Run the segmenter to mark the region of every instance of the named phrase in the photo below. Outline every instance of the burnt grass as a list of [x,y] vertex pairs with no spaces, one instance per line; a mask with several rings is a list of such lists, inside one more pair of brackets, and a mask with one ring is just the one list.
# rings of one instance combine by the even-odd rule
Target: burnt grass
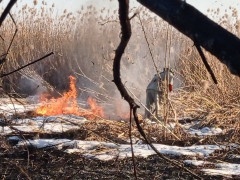
[[[3,179],[87,179],[120,179],[118,180],[127,179],[134,179],[132,159],[128,158],[123,160],[117,159],[105,162],[85,157],[79,154],[68,154],[56,149],[34,149],[22,150],[20,151],[15,149],[10,153],[5,153],[1,155],[0,170],[0,178]],[[143,179],[191,179],[196,179],[181,169],[179,169],[165,162],[156,155],[154,155],[147,158],[136,158],[138,179]],[[223,179],[220,177],[202,176],[206,179]]]
[[[88,180],[97,179],[115,179],[117,180],[134,179],[132,158],[120,159],[117,156],[114,160],[106,161],[102,161],[79,154],[69,154],[57,149],[53,147],[49,148],[37,149],[33,147],[24,147],[18,148],[2,143],[0,150],[0,179],[73,179],[90,179]],[[143,158],[135,157],[136,162],[138,179],[146,180],[147,179],[166,179],[171,180],[178,179],[182,180],[189,179],[196,179],[190,174],[181,169],[171,165],[156,155],[152,155],[147,158]],[[213,176],[207,176],[201,173],[200,168],[189,166],[185,166],[205,179],[224,179],[223,177]],[[181,162],[187,158],[183,156],[179,157],[170,156],[169,158],[172,158]]]
[[[7,136],[5,137],[0,137],[0,179],[90,179],[88,180],[97,179],[134,179],[132,158],[120,159],[117,156],[114,160],[108,161],[102,161],[81,155],[82,154],[70,154],[63,152],[64,150],[59,150],[54,147],[48,148],[38,149],[31,147],[17,147],[12,143],[7,141]],[[40,133],[38,138],[63,138],[85,140],[89,140],[108,141],[121,144],[126,144],[128,139],[128,124],[112,121],[89,121],[76,130],[71,130],[67,132],[57,133]],[[135,157],[136,161],[138,179],[144,179],[142,180],[153,179],[196,179],[190,174],[181,169],[171,165],[156,155],[153,155],[146,158]],[[193,138],[192,140],[188,138],[188,141],[173,141],[169,140],[164,142],[159,141],[155,143],[160,143],[184,146],[194,144],[198,144],[199,139]],[[189,166],[187,167],[205,179],[224,179],[223,177],[202,175],[201,171],[202,167],[195,167]],[[226,161],[228,161],[227,152],[219,152],[208,158],[213,160],[216,159]],[[26,133],[19,136],[25,139],[33,139],[36,133]],[[184,156],[178,157],[171,156],[170,158],[177,160],[180,162],[189,158]],[[135,137],[139,137],[139,134],[134,127],[133,133]],[[9,136],[20,134],[14,133]]]

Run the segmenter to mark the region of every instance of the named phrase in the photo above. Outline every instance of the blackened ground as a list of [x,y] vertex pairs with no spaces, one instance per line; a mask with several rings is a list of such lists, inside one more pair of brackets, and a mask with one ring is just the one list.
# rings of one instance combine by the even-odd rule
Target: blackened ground
[[[130,179],[134,179],[133,172],[133,167],[131,157],[124,160],[115,159],[115,160],[105,162],[93,159],[90,159],[81,155],[69,154],[63,152],[55,149],[40,149],[16,150],[15,149],[7,150],[1,147],[0,175],[0,179],[39,179],[37,180],[46,179],[82,179],[86,180],[103,179],[121,180]],[[172,166],[165,162],[157,156],[153,155],[146,159],[142,158],[136,158],[137,164],[137,170],[138,178],[143,180],[152,179],[194,179],[191,175],[178,168]],[[220,177],[210,177],[204,176],[204,179],[224,179]]]
[[[116,159],[114,160],[105,162],[85,157],[80,154],[68,154],[55,149],[38,149],[23,147],[16,148],[14,145],[7,142],[7,137],[0,136],[0,179],[35,179],[39,180],[44,179],[87,179],[91,180],[98,179],[107,179],[116,180],[134,179],[132,159],[130,158],[123,160]],[[96,121],[90,121],[81,126],[78,130],[71,130],[67,132],[47,134],[49,133],[40,133],[39,138],[63,138],[85,140],[91,140],[104,141],[125,144],[129,138],[128,135],[129,124],[114,121],[102,120],[98,120]],[[136,157],[138,178],[143,180],[154,179],[195,179],[183,170],[172,166],[161,159],[158,156],[154,155],[147,158],[148,159]],[[155,135],[158,134],[159,128],[148,128],[145,129],[149,137],[155,137],[157,143],[171,144],[183,146],[200,143],[200,138],[198,137],[186,138],[181,141],[177,141],[169,140],[165,142],[162,141],[160,136]],[[228,162],[239,163],[238,159],[232,159],[230,155],[233,154],[239,154],[239,148],[236,152],[230,151],[220,151],[215,153],[208,158],[212,161],[219,160]],[[205,179],[225,179],[222,177],[205,176],[201,174],[200,170],[203,167],[188,167]],[[204,144],[212,144],[212,142],[220,142],[223,140],[222,136],[212,138],[204,138]],[[22,134],[21,137],[25,139],[32,139],[35,133]],[[133,127],[133,133],[134,137],[140,138],[138,131]],[[177,160],[181,162],[190,158],[181,156]],[[19,135],[19,133],[13,133],[7,136],[15,135]],[[233,177],[237,179],[240,179],[240,177]]]

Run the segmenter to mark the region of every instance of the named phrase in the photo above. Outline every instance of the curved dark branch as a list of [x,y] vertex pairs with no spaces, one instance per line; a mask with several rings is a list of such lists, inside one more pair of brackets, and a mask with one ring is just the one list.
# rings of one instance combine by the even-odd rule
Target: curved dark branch
[[129,0],[119,0],[119,16],[121,28],[122,35],[120,43],[117,49],[116,49],[114,61],[113,66],[113,70],[114,80],[113,80],[120,92],[122,97],[128,102],[131,108],[135,107],[139,107],[134,101],[132,97],[128,94],[127,90],[125,89],[120,76],[120,66],[121,58],[130,39],[131,35],[131,28],[130,21],[128,16],[129,12],[129,4],[128,6]]

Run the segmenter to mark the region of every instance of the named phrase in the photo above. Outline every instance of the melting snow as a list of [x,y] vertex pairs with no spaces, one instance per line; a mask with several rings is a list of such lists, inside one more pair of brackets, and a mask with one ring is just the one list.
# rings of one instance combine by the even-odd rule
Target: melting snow
[[210,168],[208,169],[205,168],[201,170],[206,174],[211,175],[218,175],[231,177],[233,175],[240,175],[240,164],[226,163],[215,163],[215,164],[208,161],[196,160],[184,160],[184,163],[190,165],[199,166],[203,166],[209,164],[213,164],[217,169]]
[[213,128],[205,127],[201,129],[197,129],[189,128],[187,131],[187,132],[193,135],[203,136],[212,135],[216,135],[222,133],[222,129],[220,128]]
[[2,103],[4,104],[0,104],[0,113],[4,114],[6,116],[10,116],[16,113],[17,111],[17,113],[21,113],[35,109],[38,105],[34,104],[36,105],[26,105],[18,104],[4,103],[6,104]]
[[208,161],[196,160],[184,160],[184,163],[188,165],[199,166],[207,165],[208,164],[212,164],[212,163]]
[[240,164],[224,163],[218,163],[214,165],[218,168],[216,169],[203,169],[202,171],[206,173],[206,174],[213,175],[221,175],[223,176],[240,175]]
[[4,104],[6,105],[1,105],[0,108],[1,111],[4,111],[15,112],[15,109],[18,113],[19,111],[24,112],[25,108],[23,105],[13,104]]
[[[130,144],[117,144],[105,142],[93,141],[70,140],[68,139],[35,139],[37,140],[20,141],[16,146],[30,145],[34,146],[38,148],[51,147],[56,147],[61,150],[62,149],[68,153],[80,153],[84,156],[91,158],[98,159],[103,161],[107,161],[112,160],[117,158],[122,159],[132,156]],[[167,145],[159,144],[153,144],[162,154],[166,154],[174,156],[178,156],[185,155],[193,157],[191,158],[202,157],[206,157],[215,151],[223,148],[227,148],[227,146],[205,145],[197,145],[186,147],[171,146]],[[240,164],[219,163],[215,165],[217,169],[202,169],[203,172],[210,175],[224,175],[222,176],[240,175]],[[133,147],[135,156],[142,157],[146,158],[151,155],[154,155],[155,153],[148,145],[144,144],[134,144]],[[198,160],[185,160],[183,163],[196,166],[203,166],[209,164],[215,164],[208,161]],[[235,145],[230,146],[235,148]]]
[[39,140],[34,140],[22,141],[18,143],[18,146],[25,145],[31,145],[37,148],[51,147],[55,146],[58,147],[62,147],[63,144],[67,145],[67,144],[71,142],[71,140],[65,139],[37,139]]
[[[47,139],[39,139],[35,140],[29,140],[26,142],[21,142],[17,145],[32,145],[38,148],[40,147],[57,145],[58,148],[67,147],[65,151],[68,153],[75,153],[79,152],[84,154],[87,156],[93,157],[102,160],[108,160],[112,158],[116,157],[120,158],[131,157],[131,148],[129,144],[123,144],[119,145],[112,143],[93,141],[70,140],[64,139],[51,140]],[[194,156],[207,157],[216,150],[222,149],[226,146],[207,145],[196,145],[188,147],[171,146],[167,145],[159,144],[153,144],[162,154],[166,154],[176,156],[186,155],[189,156]],[[147,157],[156,153],[148,146],[149,145],[144,144],[133,144],[135,156]]]
[[[201,121],[191,120],[191,118],[179,118],[179,119],[177,120],[182,122],[180,123],[183,128],[184,128],[186,132],[192,135],[204,136],[208,136],[215,135],[222,133],[224,131],[220,128],[210,127],[206,127],[199,129],[195,127],[198,127],[200,123],[201,125]],[[189,121],[187,120],[189,119]]]
[[[55,133],[60,132],[64,132],[70,130],[79,129],[79,126],[87,121],[85,118],[72,115],[59,115],[59,116],[39,117],[28,119],[14,120],[14,125],[12,125],[12,127],[18,130],[25,132],[44,132],[51,133],[51,132]],[[0,129],[0,134],[9,134],[15,131],[9,127],[5,126]]]
[[[111,160],[117,158],[121,159],[132,156],[131,152],[131,148],[129,144],[117,144],[105,142],[62,139],[39,139],[23,141],[22,139],[17,136],[13,136],[8,138],[9,141],[18,141],[17,146],[31,145],[37,148],[56,147],[60,149],[64,149],[66,153],[80,153],[87,157],[94,158],[105,161]],[[73,129],[78,129],[81,124],[87,121],[85,118],[72,115],[58,115],[60,116],[39,117],[28,119],[14,120],[13,128],[26,132],[64,132]],[[183,155],[190,156],[194,158],[199,157],[206,158],[216,150],[225,149],[227,146],[223,145],[219,146],[215,145],[195,145],[187,147],[172,146],[160,144],[153,144],[162,154],[166,154],[174,156],[179,156]],[[220,163],[215,164],[216,169],[201,169],[204,173],[212,175],[222,175],[227,176],[236,175],[240,175],[240,164]],[[207,127],[200,129],[196,129],[192,128],[193,124],[188,123],[183,126],[187,132],[193,135],[205,136],[208,135],[214,135],[222,133],[222,129],[218,128],[211,128]],[[34,109],[34,106],[26,106],[15,104],[9,104],[0,105],[0,112],[7,116],[15,113],[15,111],[19,112],[23,112]],[[141,140],[133,144],[135,156],[143,157],[147,157],[156,153],[146,144],[141,144]],[[214,164],[210,162],[199,160],[185,160],[184,163],[196,166],[203,166],[207,164]],[[0,131],[0,135],[12,133],[14,130],[4,125]],[[174,128],[175,124],[173,123],[168,125],[170,129]]]

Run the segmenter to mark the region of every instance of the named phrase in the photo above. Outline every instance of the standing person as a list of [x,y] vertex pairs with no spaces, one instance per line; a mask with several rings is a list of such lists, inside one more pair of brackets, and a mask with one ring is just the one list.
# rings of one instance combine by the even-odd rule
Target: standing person
[[167,68],[164,68],[160,75],[156,74],[154,76],[150,83],[148,85],[146,91],[146,105],[147,109],[145,109],[145,118],[149,118],[151,117],[151,113],[153,113],[153,105],[155,105],[155,114],[157,118],[159,118],[159,114],[160,102],[161,104],[163,99],[164,93],[164,85],[167,80],[167,82],[170,93],[173,89],[173,72]]

